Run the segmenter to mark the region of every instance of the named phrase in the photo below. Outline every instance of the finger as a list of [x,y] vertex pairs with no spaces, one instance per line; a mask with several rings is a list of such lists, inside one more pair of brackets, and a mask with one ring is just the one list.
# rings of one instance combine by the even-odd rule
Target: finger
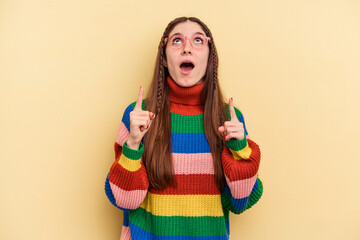
[[221,134],[222,135],[224,140],[225,140],[225,127],[224,126],[220,126],[218,129],[218,130]]
[[230,133],[225,137],[225,141],[228,141],[232,139],[241,140],[244,138],[244,134],[240,133],[237,132],[237,133],[232,132],[234,133]]
[[224,127],[227,128],[231,127],[235,127],[237,123],[229,121],[225,121],[224,123]]
[[153,112],[149,112],[149,116],[151,120],[154,119],[155,115]]
[[151,125],[151,120],[145,127],[145,125],[141,127],[140,128],[140,129],[143,133],[143,131],[148,131],[148,129],[149,129]]
[[134,108],[134,110],[142,110],[141,106],[142,104],[143,92],[143,88],[144,87],[140,86],[140,89],[138,97],[136,104]]
[[232,96],[229,100],[229,109],[230,117],[230,121],[236,120],[237,118],[235,110],[233,104],[233,100]]
[[225,129],[224,126],[220,126],[218,129],[218,131],[222,134],[223,134]]
[[149,129],[152,122],[152,119],[147,118],[145,124],[144,122],[141,124],[139,129],[143,132],[143,131],[147,131]]
[[148,129],[149,128],[149,124],[143,124],[145,125],[141,125],[139,129],[140,129],[141,132],[143,132],[143,131]]
[[130,122],[131,127],[138,128],[140,128],[140,126],[146,126],[150,121],[151,120],[147,117],[148,118],[144,117],[137,117],[133,118],[132,122]]
[[232,132],[237,133],[238,132],[243,133],[244,131],[244,129],[243,128],[235,127],[229,127],[228,129],[227,127],[227,132],[230,133]]
[[148,130],[150,128],[153,121],[155,117],[155,114],[151,120],[150,120],[148,125],[147,128]]

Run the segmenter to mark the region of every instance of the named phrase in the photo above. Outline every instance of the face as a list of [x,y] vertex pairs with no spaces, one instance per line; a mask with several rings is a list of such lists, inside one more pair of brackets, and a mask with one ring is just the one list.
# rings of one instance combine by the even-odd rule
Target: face
[[[166,45],[166,63],[171,77],[179,86],[186,87],[190,87],[200,83],[203,79],[206,72],[209,53],[209,45],[200,46],[202,39],[206,38],[205,33],[197,22],[187,21],[182,23],[177,24],[169,34]],[[173,35],[181,37],[179,38],[172,38]],[[181,39],[185,40],[182,45]]]

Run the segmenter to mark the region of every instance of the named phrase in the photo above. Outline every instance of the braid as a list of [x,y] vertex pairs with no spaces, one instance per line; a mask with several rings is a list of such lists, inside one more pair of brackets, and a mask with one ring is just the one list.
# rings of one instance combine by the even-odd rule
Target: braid
[[165,73],[164,72],[164,61],[165,57],[164,50],[164,42],[166,35],[170,32],[170,28],[173,28],[174,22],[177,21],[176,19],[171,22],[168,25],[164,31],[158,49],[160,55],[159,60],[159,70],[158,81],[157,100],[155,114],[158,114],[160,111],[162,106],[162,101],[164,90]]
[[212,52],[213,60],[213,65],[214,63],[213,70],[213,86],[214,90],[216,89],[218,78],[218,69],[217,71],[218,66],[216,50],[214,45],[212,44],[211,46],[213,50]]
[[211,57],[213,58],[213,90],[215,90],[217,86],[218,76],[218,69],[217,71],[218,66],[217,55],[215,46],[214,42],[213,37],[210,31],[207,27],[208,26],[204,25],[206,35],[211,38],[210,48],[212,55]]
[[161,49],[160,58],[159,75],[158,79],[158,83],[157,100],[156,109],[156,113],[157,115],[160,111],[161,107],[161,101],[163,96],[162,96],[163,91],[164,75],[164,68],[163,63],[164,55],[162,50]]
[[210,46],[212,51],[213,65],[213,90],[215,90],[217,86],[218,78],[218,60],[217,53],[213,38],[211,32],[207,29],[209,37],[210,37],[212,42],[211,41],[211,46]]

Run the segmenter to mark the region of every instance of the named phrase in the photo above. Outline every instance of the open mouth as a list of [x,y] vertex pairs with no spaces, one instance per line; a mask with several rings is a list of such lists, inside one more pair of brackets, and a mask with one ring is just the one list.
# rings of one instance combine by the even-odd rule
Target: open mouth
[[181,72],[184,74],[189,74],[194,68],[195,67],[193,63],[189,61],[185,61],[181,63],[180,66]]

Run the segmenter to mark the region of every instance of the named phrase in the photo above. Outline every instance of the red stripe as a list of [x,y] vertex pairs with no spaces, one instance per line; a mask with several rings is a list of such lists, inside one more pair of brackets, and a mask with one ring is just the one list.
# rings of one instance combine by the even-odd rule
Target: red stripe
[[183,105],[171,102],[170,105],[170,111],[177,114],[184,115],[198,115],[203,113],[204,111],[202,106],[200,105]]
[[190,175],[175,175],[175,180],[178,186],[171,186],[166,188],[162,190],[152,189],[149,190],[150,192],[155,194],[172,195],[189,195],[200,194],[213,195],[220,194],[216,184],[214,175],[210,174],[192,174]]
[[109,173],[109,181],[117,186],[122,189],[127,191],[136,190],[144,190],[148,189],[149,185],[147,174],[145,167],[141,164],[141,168],[134,172],[131,172],[122,167],[118,162],[119,161],[115,161],[112,166]]
[[234,159],[230,150],[226,146],[224,149],[222,155],[222,159],[224,174],[228,177],[230,181],[234,181],[246,179],[253,177],[258,172],[260,161],[261,155],[259,146],[253,141],[247,138],[248,144],[252,151],[249,159],[244,159],[238,160]]

